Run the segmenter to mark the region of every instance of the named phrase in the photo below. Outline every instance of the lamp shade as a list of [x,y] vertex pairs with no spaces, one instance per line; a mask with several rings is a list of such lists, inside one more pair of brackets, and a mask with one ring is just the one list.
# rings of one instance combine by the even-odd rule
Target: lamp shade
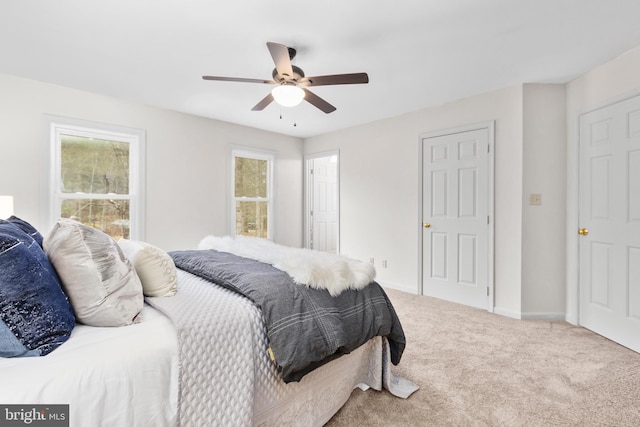
[[14,201],[13,196],[0,195],[0,219],[6,219],[10,217],[14,214]]
[[281,85],[275,87],[271,92],[273,97],[277,103],[283,106],[288,107],[292,107],[297,105],[301,103],[305,96],[305,92],[300,88],[296,86],[292,85]]

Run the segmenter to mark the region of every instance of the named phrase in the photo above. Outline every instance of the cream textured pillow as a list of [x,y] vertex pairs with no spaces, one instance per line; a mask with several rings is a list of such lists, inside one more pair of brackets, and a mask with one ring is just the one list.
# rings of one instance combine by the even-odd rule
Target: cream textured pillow
[[172,258],[164,251],[150,244],[145,242],[120,239],[118,243],[125,255],[132,263],[141,281],[143,289],[144,295],[151,297],[165,297],[175,295],[177,290],[177,277],[175,264]]
[[115,240],[101,231],[70,219],[60,219],[45,239],[43,245],[45,251],[59,276],[62,286],[72,305],[78,321],[91,326],[124,326],[140,321],[139,315],[144,303],[142,287],[134,268],[125,256]]

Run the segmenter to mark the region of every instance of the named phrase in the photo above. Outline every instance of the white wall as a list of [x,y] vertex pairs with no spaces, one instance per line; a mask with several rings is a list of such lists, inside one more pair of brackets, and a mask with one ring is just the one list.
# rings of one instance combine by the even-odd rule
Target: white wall
[[567,223],[566,231],[567,251],[567,312],[566,319],[575,325],[578,321],[578,227],[578,163],[578,115],[640,94],[640,46],[596,68],[567,84],[566,94],[567,138]]
[[[521,274],[523,170],[523,89],[521,85],[497,90],[437,107],[431,108],[353,128],[311,138],[305,140],[305,155],[335,149],[340,149],[341,209],[341,253],[364,260],[375,259],[378,279],[383,284],[416,293],[419,288],[418,278],[420,265],[418,253],[421,236],[421,221],[418,216],[419,190],[419,136],[423,133],[457,127],[463,125],[495,120],[495,305],[498,312],[518,317],[521,310]],[[389,262],[385,270],[380,264],[384,258]]]
[[300,139],[218,121],[177,113],[140,104],[35,81],[0,74],[0,194],[15,195],[15,213],[42,230],[40,194],[42,183],[46,182],[48,145],[45,135],[43,113],[142,129],[146,131],[146,240],[166,250],[194,248],[202,237],[208,234],[226,234],[228,222],[227,196],[228,192],[228,148],[230,144],[254,147],[277,151],[276,180],[277,205],[276,242],[293,246],[302,247],[303,145]]
[[[522,282],[522,318],[564,318],[565,308],[566,279],[565,260],[566,190],[566,144],[565,85],[535,84],[525,84],[523,88],[523,133],[524,137],[523,158]],[[528,198],[532,194],[541,194],[541,205],[531,205]]]

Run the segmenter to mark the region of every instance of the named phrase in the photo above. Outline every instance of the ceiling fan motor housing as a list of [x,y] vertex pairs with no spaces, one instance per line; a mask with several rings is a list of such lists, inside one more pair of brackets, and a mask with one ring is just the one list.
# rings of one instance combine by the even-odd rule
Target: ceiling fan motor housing
[[284,84],[289,83],[295,84],[305,77],[305,75],[302,69],[292,64],[291,67],[293,72],[293,76],[284,75],[280,75],[275,67],[272,72],[272,76],[275,81],[280,84]]

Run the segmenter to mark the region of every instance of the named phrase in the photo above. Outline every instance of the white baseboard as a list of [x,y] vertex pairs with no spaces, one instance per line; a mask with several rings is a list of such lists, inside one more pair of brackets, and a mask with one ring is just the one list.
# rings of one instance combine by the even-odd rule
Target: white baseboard
[[539,312],[541,313],[532,312],[534,313],[521,313],[521,319],[526,320],[543,320],[554,321],[558,320],[563,321],[565,320],[565,313]]
[[418,291],[417,287],[415,288],[409,286],[388,282],[384,281],[386,282],[380,281],[378,279],[377,283],[379,283],[383,288],[387,288],[401,291],[416,295],[418,295]]
[[520,320],[521,318],[521,313],[512,311],[498,307],[494,307],[494,314],[495,314],[516,319]]
[[549,321],[556,320],[565,321],[565,313],[551,312],[514,312],[503,308],[495,307],[494,309],[494,313],[500,315],[516,319],[523,320],[545,320]]

